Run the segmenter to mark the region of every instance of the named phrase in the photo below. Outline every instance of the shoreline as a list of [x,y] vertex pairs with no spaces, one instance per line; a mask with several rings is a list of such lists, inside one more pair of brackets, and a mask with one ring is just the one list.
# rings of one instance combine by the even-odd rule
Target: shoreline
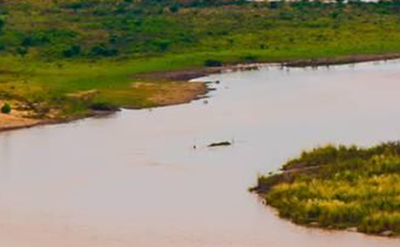
[[350,64],[354,64],[366,62],[373,62],[393,60],[400,59],[400,52],[398,53],[394,53],[374,54],[376,55],[370,54],[359,55],[347,56],[343,56],[328,58],[306,59],[301,59],[293,61],[289,61],[283,64],[284,66],[289,67],[311,67],[328,66],[341,65]]
[[[132,77],[141,78],[150,83],[156,84],[159,81],[175,82],[181,85],[189,83],[194,83],[190,80],[208,76],[213,74],[255,70],[265,66],[275,66],[299,68],[327,66],[350,64],[354,64],[366,62],[383,61],[400,59],[400,51],[399,53],[355,55],[351,56],[328,57],[311,59],[298,59],[282,61],[275,61],[248,63],[229,64],[216,67],[204,67],[166,71],[161,71],[132,75]],[[195,100],[206,98],[208,94],[212,89],[207,86],[208,82],[196,82],[200,85],[186,93],[183,98],[175,95],[172,99],[162,99],[157,102],[152,107],[142,107],[136,108],[127,106],[117,108],[119,109],[108,111],[93,111],[84,116],[73,117],[69,119],[41,119],[21,118],[13,124],[12,121],[7,122],[8,115],[0,114],[0,133],[9,131],[34,127],[44,125],[66,123],[87,118],[112,114],[122,109],[144,109],[170,106],[189,103]],[[164,91],[169,91],[165,87]]]
[[209,83],[201,82],[192,83],[187,81],[185,82],[179,82],[180,85],[187,84],[191,83],[192,87],[188,86],[189,89],[186,90],[183,95],[173,95],[169,98],[163,98],[154,99],[158,102],[156,105],[149,107],[134,107],[124,106],[111,110],[91,110],[88,114],[81,116],[74,116],[69,118],[63,119],[41,119],[18,117],[12,115],[4,114],[0,113],[0,135],[5,132],[42,126],[46,125],[63,124],[76,121],[81,120],[88,118],[93,118],[111,115],[116,113],[123,109],[136,110],[147,109],[177,105],[186,104],[196,100],[200,100],[206,98],[209,92],[213,90],[206,85]]
[[400,59],[400,52],[396,53],[370,54],[346,56],[327,57],[308,59],[301,59],[269,61],[263,62],[263,61],[251,63],[240,63],[228,64],[216,67],[204,67],[167,71],[162,71],[133,75],[148,80],[173,80],[182,82],[208,76],[212,74],[225,73],[238,71],[255,70],[265,66],[275,66],[299,68],[329,66],[361,63],[368,62],[376,62]]

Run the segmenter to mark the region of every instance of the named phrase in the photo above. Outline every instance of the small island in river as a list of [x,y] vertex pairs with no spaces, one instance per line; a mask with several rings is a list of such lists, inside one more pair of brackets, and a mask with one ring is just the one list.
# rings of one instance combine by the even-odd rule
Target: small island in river
[[318,148],[302,153],[300,157],[289,161],[283,167],[279,173],[259,177],[257,186],[251,189],[265,199],[267,204],[277,209],[280,216],[299,224],[330,229],[341,229],[385,236],[400,236],[400,230],[400,177],[400,142],[391,142],[368,148],[364,148],[341,146],[327,146]]

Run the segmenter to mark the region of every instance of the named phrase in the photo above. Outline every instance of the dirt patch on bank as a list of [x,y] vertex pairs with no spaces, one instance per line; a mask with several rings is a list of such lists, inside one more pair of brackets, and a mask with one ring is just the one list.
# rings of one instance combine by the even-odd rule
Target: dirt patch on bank
[[[12,111],[8,114],[0,113],[0,132],[4,131],[30,127],[46,123],[49,120],[40,119],[35,117],[33,110],[28,109],[28,107],[22,102],[14,100],[10,100],[6,103],[10,104]],[[0,100],[0,108],[7,102]]]

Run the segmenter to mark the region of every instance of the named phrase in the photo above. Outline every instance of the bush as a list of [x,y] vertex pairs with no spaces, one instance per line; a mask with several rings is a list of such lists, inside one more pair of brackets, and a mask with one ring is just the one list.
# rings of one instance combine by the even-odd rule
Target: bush
[[253,63],[257,61],[258,57],[255,55],[246,55],[241,58],[244,62],[250,63]]
[[177,13],[179,11],[180,7],[181,6],[177,3],[172,4],[169,8],[170,12],[173,13]]
[[1,108],[1,113],[6,114],[10,114],[11,112],[11,106],[7,103],[5,103]]
[[118,54],[118,50],[113,48],[109,48],[106,44],[102,43],[100,44],[98,44],[92,47],[90,52],[90,56],[106,56],[106,57],[110,56],[114,56]]
[[16,53],[22,56],[23,56],[27,55],[28,51],[29,51],[28,48],[24,47],[25,46],[21,46],[16,49]]
[[169,40],[162,40],[155,42],[155,45],[158,51],[163,52],[167,51],[171,43]]
[[67,49],[63,51],[63,56],[69,58],[73,57],[78,56],[81,54],[81,47],[78,45],[73,45]]
[[4,20],[0,19],[0,33],[3,28],[5,24]]

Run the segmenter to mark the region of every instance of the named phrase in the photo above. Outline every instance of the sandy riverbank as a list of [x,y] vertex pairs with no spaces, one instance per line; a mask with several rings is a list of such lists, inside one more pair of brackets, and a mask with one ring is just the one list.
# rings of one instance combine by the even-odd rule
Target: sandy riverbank
[[[140,90],[148,92],[148,99],[147,99],[151,106],[158,107],[174,105],[188,103],[194,100],[205,97],[209,90],[205,82],[193,82],[189,83],[185,82],[164,82],[160,83],[142,82],[136,82],[132,84],[132,89],[140,91]],[[45,124],[63,123],[80,119],[87,117],[101,116],[113,113],[119,109],[114,109],[116,110],[90,111],[88,115],[67,119],[58,119],[54,117],[50,119],[45,119],[31,118],[21,114],[18,110],[14,110],[9,114],[0,114],[0,132],[32,127]],[[2,104],[1,100],[0,104]]]
[[44,121],[42,120],[33,119],[27,118],[4,114],[0,114],[0,131],[12,130],[15,129],[31,127],[44,123]]

